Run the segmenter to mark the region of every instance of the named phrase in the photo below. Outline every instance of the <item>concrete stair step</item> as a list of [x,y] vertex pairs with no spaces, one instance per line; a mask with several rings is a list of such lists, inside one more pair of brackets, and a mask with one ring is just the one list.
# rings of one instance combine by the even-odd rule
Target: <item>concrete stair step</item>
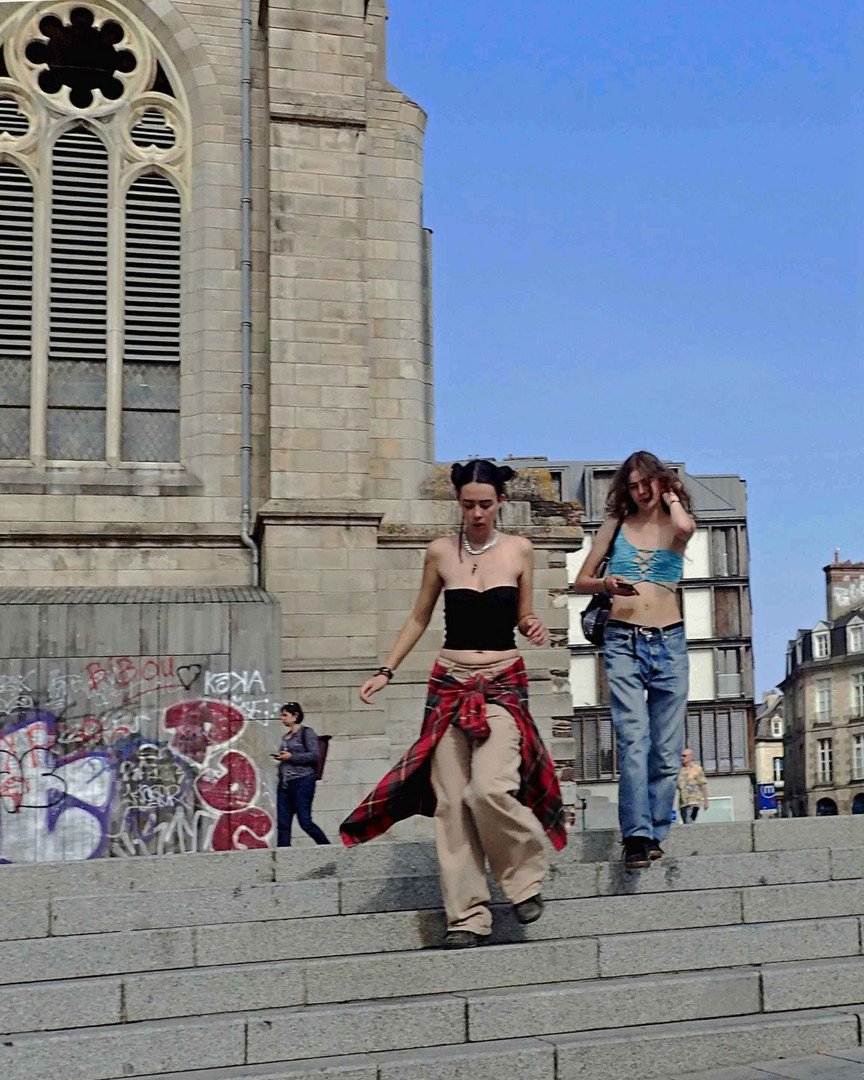
[[[437,868],[432,841],[393,842],[384,840],[348,849],[336,844],[324,847],[107,859],[83,862],[11,865],[1,868],[4,901],[24,903],[56,897],[111,895],[127,892],[157,892],[191,888],[220,888],[327,878],[384,878],[408,875],[435,875]],[[834,876],[861,877],[864,853],[864,815],[832,819],[811,818],[675,827],[664,846],[670,857],[746,854],[754,852],[847,849]],[[558,867],[619,861],[618,835],[615,831],[571,832],[568,847],[554,859]]]
[[0,1067],[5,1080],[113,1080],[132,1076],[147,1080],[422,1080],[628,1080],[685,1080],[696,1061],[703,1070],[741,1065],[779,1055],[791,1058],[859,1047],[859,1017],[851,1010],[817,1009],[769,1015],[749,1015],[607,1028],[594,1031],[466,1042],[465,1002],[460,997],[448,997],[276,1011],[243,1017],[196,1017],[186,1021],[154,1022],[51,1035],[13,1037],[0,1043]]
[[581,1034],[548,1035],[543,1038],[555,1047],[557,1062],[556,1080],[681,1080],[692,1075],[694,1065],[703,1070],[747,1065],[751,1062],[781,1056],[793,1058],[825,1051],[848,1049],[859,1046],[858,1017],[845,1011],[829,1009],[815,1009],[776,1014],[616,1028]]
[[498,1042],[415,1049],[363,1055],[309,1059],[300,1062],[245,1066],[233,1068],[145,1076],[140,1080],[554,1080],[554,1047],[538,1039],[511,1039]]
[[[8,941],[43,936],[59,936],[253,922],[400,911],[437,910],[442,906],[437,868],[433,873],[379,877],[326,877],[286,882],[265,882],[154,891],[136,890],[111,894],[73,895],[10,903],[0,936]],[[840,898],[858,887],[847,871],[864,872],[864,850],[828,850],[777,851],[728,855],[668,857],[639,873],[628,873],[621,864],[554,862],[544,888],[545,899],[557,900],[738,889],[751,889],[799,884],[809,889],[816,883],[836,882],[835,894]],[[784,900],[791,919],[798,901],[790,891]],[[506,903],[498,888],[492,885],[493,902]],[[760,903],[770,919],[773,902]],[[780,902],[785,894],[777,890],[770,895]],[[853,863],[847,851],[860,855]]]
[[[775,884],[821,882],[832,879],[831,851],[818,849],[792,852],[779,851],[706,856],[666,857],[640,873],[629,873],[621,863],[573,864],[553,862],[543,892],[545,899],[556,899],[751,887]],[[343,914],[415,909],[437,908],[442,905],[437,869],[425,875],[392,875],[388,877],[345,877],[340,880],[340,909]],[[499,889],[492,883],[493,902],[505,903]]]
[[466,1041],[465,1001],[455,995],[438,995],[433,998],[419,996],[404,1000],[358,1003],[221,1015],[197,1015],[182,1019],[166,1019],[60,1031],[6,1035],[0,1042],[0,1074],[6,1080],[108,1080],[115,1078],[291,1061],[301,1058],[331,1056],[462,1043]]
[[[89,898],[89,906],[74,899],[58,907],[55,923],[66,931],[87,926],[107,932],[18,939],[5,942],[0,985],[199,967],[245,964],[434,949],[444,931],[443,914],[436,908],[350,915],[310,914],[314,911],[332,911],[335,903],[330,881],[219,890],[195,890],[174,895],[137,894],[126,910],[110,899],[102,909],[98,898]],[[851,879],[773,886],[755,886],[662,892],[638,891],[629,894],[548,901],[543,919],[527,927],[518,925],[508,904],[494,910],[493,943],[600,940],[601,975],[642,974],[666,970],[668,961],[681,970],[769,962],[771,948],[788,948],[788,960],[814,959],[858,954],[858,914],[864,911],[864,880]],[[108,932],[116,919],[122,926],[181,921],[190,925]],[[267,918],[289,908],[301,918]],[[195,925],[196,920],[214,918],[225,921]]]
[[92,979],[60,980],[21,985],[0,1014],[0,1031],[4,1034],[174,1018],[193,1015],[255,1010],[443,994],[544,981],[548,983],[597,978],[597,946],[591,940],[499,946],[478,951],[377,954],[332,960],[273,962],[175,970]]

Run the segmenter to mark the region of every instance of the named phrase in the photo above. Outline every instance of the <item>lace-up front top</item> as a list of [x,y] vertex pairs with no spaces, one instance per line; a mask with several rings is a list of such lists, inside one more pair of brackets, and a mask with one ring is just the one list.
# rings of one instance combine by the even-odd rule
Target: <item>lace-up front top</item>
[[621,576],[631,581],[642,581],[654,583],[669,587],[668,583],[678,583],[683,575],[683,556],[669,549],[637,549],[625,536],[622,527],[617,535],[608,566],[608,574]]

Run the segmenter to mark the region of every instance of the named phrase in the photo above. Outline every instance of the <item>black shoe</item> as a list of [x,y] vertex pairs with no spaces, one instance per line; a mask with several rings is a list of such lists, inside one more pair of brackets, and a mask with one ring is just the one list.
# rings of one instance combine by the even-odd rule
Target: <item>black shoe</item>
[[544,908],[544,904],[541,896],[539,893],[534,896],[527,899],[517,904],[513,904],[513,911],[519,923],[526,925],[537,921],[542,915]]
[[648,848],[649,856],[652,861],[656,861],[663,857],[664,851],[657,840],[652,840],[648,842]]
[[650,867],[651,859],[649,845],[654,842],[643,836],[631,836],[622,839],[623,855],[625,866],[628,871]]
[[480,935],[464,930],[454,930],[447,932],[442,942],[441,947],[445,949],[461,949],[478,947]]

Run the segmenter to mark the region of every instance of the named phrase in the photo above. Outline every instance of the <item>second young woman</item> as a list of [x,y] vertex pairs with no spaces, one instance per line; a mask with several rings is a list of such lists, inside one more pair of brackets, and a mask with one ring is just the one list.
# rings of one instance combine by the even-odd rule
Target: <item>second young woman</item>
[[490,935],[492,922],[485,859],[520,923],[534,922],[542,913],[541,886],[548,865],[543,838],[544,827],[556,849],[567,842],[560,791],[553,766],[527,708],[527,675],[514,640],[516,628],[531,644],[544,645],[549,634],[533,610],[533,548],[526,538],[497,531],[496,520],[512,470],[483,459],[453,466],[451,474],[463,520],[458,535],[441,536],[428,545],[417,602],[379,672],[365,682],[359,694],[366,704],[390,682],[396,669],[423,635],[442,590],[445,598],[445,641],[430,678],[424,719],[418,740],[341,827],[342,840],[349,846],[375,837],[395,822],[417,812],[433,815],[448,929],[443,945],[450,948],[472,947]]
[[[661,845],[671,824],[682,749],[684,745],[688,676],[688,661],[685,634],[677,597],[677,585],[682,576],[684,550],[695,529],[689,495],[677,475],[646,450],[628,456],[613,478],[607,502],[607,515],[573,587],[576,594],[608,593],[613,601],[604,636],[604,660],[618,754],[619,784],[619,817],[626,868],[641,869],[663,855]],[[606,577],[595,577],[607,554],[609,558]]]

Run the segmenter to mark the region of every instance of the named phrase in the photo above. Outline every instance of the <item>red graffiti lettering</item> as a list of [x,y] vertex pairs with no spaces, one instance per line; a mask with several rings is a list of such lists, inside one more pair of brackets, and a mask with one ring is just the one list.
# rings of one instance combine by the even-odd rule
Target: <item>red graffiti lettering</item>
[[165,714],[165,727],[175,732],[170,747],[186,758],[201,764],[210,748],[229,741],[241,732],[245,724],[244,716],[235,708],[224,703],[199,700],[179,703],[168,708]]
[[139,676],[139,672],[135,663],[129,657],[114,658],[113,662],[115,677],[115,682],[121,687],[125,688],[132,684]]
[[148,659],[143,663],[141,670],[141,679],[148,682],[158,677],[159,675],[159,663],[154,659]]
[[202,773],[196,781],[196,786],[199,796],[208,806],[223,812],[240,810],[248,807],[256,795],[257,781],[253,764],[245,754],[235,751],[229,751],[223,755],[217,767]]
[[274,826],[268,813],[253,807],[245,809],[222,814],[213,830],[211,844],[214,851],[253,849],[267,848],[268,844],[268,836]]
[[96,660],[86,665],[85,670],[89,677],[91,691],[95,691],[108,676],[106,669]]

